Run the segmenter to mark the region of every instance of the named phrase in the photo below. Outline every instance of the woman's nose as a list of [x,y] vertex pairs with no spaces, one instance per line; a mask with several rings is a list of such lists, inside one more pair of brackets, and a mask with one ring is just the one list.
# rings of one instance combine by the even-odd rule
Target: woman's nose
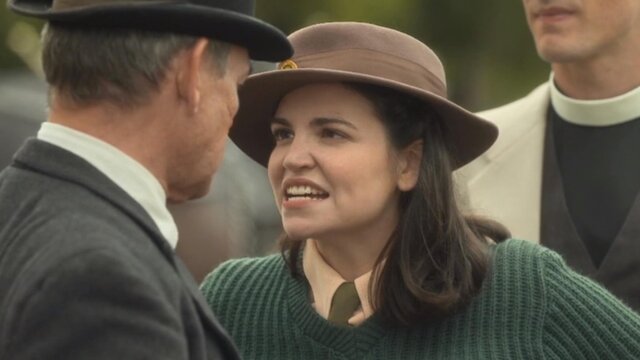
[[288,147],[284,156],[283,163],[284,168],[290,170],[295,170],[312,167],[314,163],[310,144],[306,141],[301,139],[294,139]]

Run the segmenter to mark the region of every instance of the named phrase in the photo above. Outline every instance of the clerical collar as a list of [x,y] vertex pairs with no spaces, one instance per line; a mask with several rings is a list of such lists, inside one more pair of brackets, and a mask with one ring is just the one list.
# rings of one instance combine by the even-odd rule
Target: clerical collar
[[551,103],[556,112],[560,117],[568,122],[578,125],[598,127],[617,125],[640,117],[640,86],[624,94],[615,97],[595,100],[580,100],[571,98],[561,93],[554,82],[553,73],[552,73],[549,80],[551,92]]

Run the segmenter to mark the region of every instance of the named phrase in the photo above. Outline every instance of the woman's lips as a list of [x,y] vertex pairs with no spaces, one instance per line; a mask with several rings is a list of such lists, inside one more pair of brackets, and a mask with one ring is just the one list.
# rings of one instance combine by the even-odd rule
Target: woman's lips
[[284,182],[283,189],[283,198],[282,203],[283,207],[291,209],[304,207],[323,200],[329,197],[329,193],[313,182],[307,179],[299,179],[290,179]]
[[313,205],[321,202],[327,198],[322,198],[300,197],[296,197],[290,198],[284,197],[282,204],[283,208],[288,209],[298,209]]

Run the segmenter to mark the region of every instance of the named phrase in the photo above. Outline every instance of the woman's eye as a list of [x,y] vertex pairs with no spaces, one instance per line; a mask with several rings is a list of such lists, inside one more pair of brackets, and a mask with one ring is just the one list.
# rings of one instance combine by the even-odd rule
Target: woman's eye
[[321,135],[324,138],[343,139],[346,138],[346,135],[340,131],[335,130],[327,128],[323,129],[322,128]]
[[272,128],[272,133],[273,137],[275,140],[277,142],[289,139],[293,137],[293,133],[290,129],[284,128],[274,128],[273,130]]

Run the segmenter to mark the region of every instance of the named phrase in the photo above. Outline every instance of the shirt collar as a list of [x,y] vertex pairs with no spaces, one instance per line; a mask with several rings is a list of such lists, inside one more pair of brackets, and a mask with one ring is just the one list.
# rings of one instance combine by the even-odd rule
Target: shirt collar
[[90,163],[115,183],[144,208],[174,250],[178,240],[178,232],[177,227],[166,206],[166,194],[159,181],[141,164],[115,147],[97,138],[62,125],[46,122],[41,127],[37,135],[38,139],[45,141],[71,152]]
[[568,97],[561,92],[555,84],[552,72],[550,77],[551,99],[552,106],[560,117],[569,122],[574,124],[593,127],[617,125],[640,117],[640,86],[624,94],[610,98],[594,100],[580,100]]
[[[327,263],[319,252],[314,239],[308,239],[303,250],[303,271],[310,285],[316,310],[323,318],[328,318],[331,304],[334,295],[339,286],[346,281]],[[369,300],[368,289],[372,272],[370,271],[353,280],[354,281],[365,319],[373,314],[373,310]]]

